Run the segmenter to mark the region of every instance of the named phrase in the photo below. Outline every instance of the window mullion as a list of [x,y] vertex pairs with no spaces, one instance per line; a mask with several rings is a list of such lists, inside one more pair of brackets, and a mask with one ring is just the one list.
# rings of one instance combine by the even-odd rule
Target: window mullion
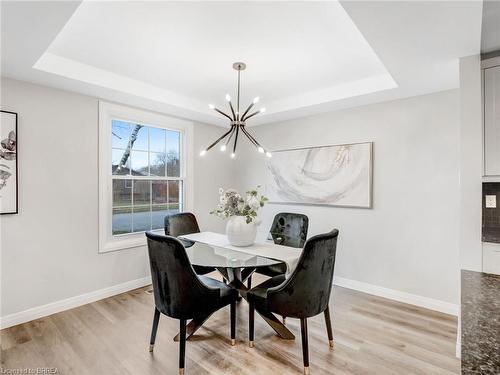
[[[164,142],[165,158],[164,173],[165,177],[168,177],[168,171],[167,164],[168,166],[167,157],[167,152],[168,154],[167,145],[167,131],[165,131],[164,138]],[[179,156],[180,158],[180,155]]]
[[122,175],[111,175],[111,178],[117,180],[122,179],[143,180],[162,180],[166,181],[170,180],[175,181],[184,181],[186,177],[178,177],[158,176],[142,176]]
[[[148,135],[148,144],[147,148],[148,160],[148,176],[151,177],[151,136],[150,127],[147,127]],[[153,229],[152,228],[152,180],[150,179],[148,184],[150,197],[149,212],[149,230]]]
[[150,180],[149,184],[150,198],[150,208],[149,212],[150,220],[150,230],[152,230],[152,217],[153,213],[152,208],[153,208],[152,201],[152,184],[153,180]]
[[167,212],[171,211],[170,210],[170,195],[169,188],[170,190],[170,185],[167,181]]
[[132,180],[131,200],[131,233],[134,233],[134,198],[135,182],[136,181]]

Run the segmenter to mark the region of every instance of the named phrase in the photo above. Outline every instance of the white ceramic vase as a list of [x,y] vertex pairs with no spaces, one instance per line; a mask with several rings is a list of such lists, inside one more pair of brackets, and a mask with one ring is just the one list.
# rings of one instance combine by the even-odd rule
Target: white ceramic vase
[[251,223],[246,223],[246,216],[231,216],[228,221],[226,227],[226,233],[229,241],[231,245],[243,247],[252,245],[255,241],[257,233],[257,226],[254,219]]

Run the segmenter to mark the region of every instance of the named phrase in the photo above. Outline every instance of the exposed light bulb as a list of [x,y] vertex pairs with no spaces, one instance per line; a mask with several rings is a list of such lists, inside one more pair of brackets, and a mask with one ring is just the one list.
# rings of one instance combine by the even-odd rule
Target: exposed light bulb
[[273,157],[271,156],[273,155],[269,152],[266,152],[266,156],[269,158]]
[[230,102],[231,100],[231,98],[229,94],[225,94],[227,95],[225,97],[226,101]]
[[233,158],[235,158],[236,154],[234,153],[235,152],[231,153],[230,157]]
[[260,153],[264,153],[264,149],[263,148],[259,146],[258,148],[258,152]]
[[253,104],[257,104],[259,102],[260,98],[259,97],[255,97],[253,100]]
[[264,113],[266,110],[266,108],[264,107],[260,109],[260,113]]
[[222,152],[226,151],[226,147],[227,148],[225,144],[224,144],[220,146],[220,151],[222,151]]
[[207,151],[206,150],[202,150],[201,152],[200,150],[200,156],[204,156],[205,155]]
[[215,106],[212,104],[210,104],[208,105],[210,109],[215,109]]

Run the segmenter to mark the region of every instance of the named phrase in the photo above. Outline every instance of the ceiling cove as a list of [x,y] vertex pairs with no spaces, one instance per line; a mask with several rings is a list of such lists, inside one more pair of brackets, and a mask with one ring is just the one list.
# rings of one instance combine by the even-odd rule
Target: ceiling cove
[[[105,88],[138,96],[214,117],[209,111],[208,103],[221,104],[232,82],[231,65],[237,60],[245,61],[251,68],[245,78],[242,100],[250,100],[257,95],[264,101],[271,115],[319,104],[394,88],[397,84],[339,2],[206,2],[90,2],[82,2],[39,60],[34,65],[35,69]],[[221,119],[212,119],[220,125]]]
[[482,15],[482,1],[413,1],[397,2],[375,1],[275,2],[102,2],[85,1],[45,2],[7,2],[0,2],[2,49],[1,60],[2,76],[66,90],[188,119],[228,127],[227,122],[207,107],[209,103],[219,107],[225,104],[225,95],[236,96],[232,63],[243,60],[248,67],[241,83],[241,101],[248,102],[258,95],[267,112],[254,118],[249,126],[265,124],[346,108],[458,88],[459,84],[459,58],[479,53]]

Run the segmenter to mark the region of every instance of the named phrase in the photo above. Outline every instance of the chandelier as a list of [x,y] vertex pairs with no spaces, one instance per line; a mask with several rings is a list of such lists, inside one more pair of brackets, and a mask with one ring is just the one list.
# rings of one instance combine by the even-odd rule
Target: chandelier
[[200,152],[200,156],[203,156],[208,151],[221,142],[220,151],[225,152],[227,148],[232,146],[230,143],[233,139],[231,158],[235,158],[236,154],[236,149],[239,135],[241,134],[245,135],[252,144],[256,147],[257,151],[264,154],[268,157],[273,156],[270,152],[264,149],[258,141],[246,130],[245,126],[247,120],[261,113],[265,112],[265,107],[251,113],[252,108],[259,102],[259,97],[255,97],[245,111],[241,115],[240,108],[240,75],[242,70],[245,70],[246,64],[242,62],[237,62],[233,64],[233,69],[237,70],[238,77],[237,80],[237,97],[236,108],[234,108],[229,94],[226,94],[226,101],[228,102],[231,113],[231,116],[217,108],[213,104],[209,104],[210,108],[229,119],[230,123],[230,129],[211,144]]

